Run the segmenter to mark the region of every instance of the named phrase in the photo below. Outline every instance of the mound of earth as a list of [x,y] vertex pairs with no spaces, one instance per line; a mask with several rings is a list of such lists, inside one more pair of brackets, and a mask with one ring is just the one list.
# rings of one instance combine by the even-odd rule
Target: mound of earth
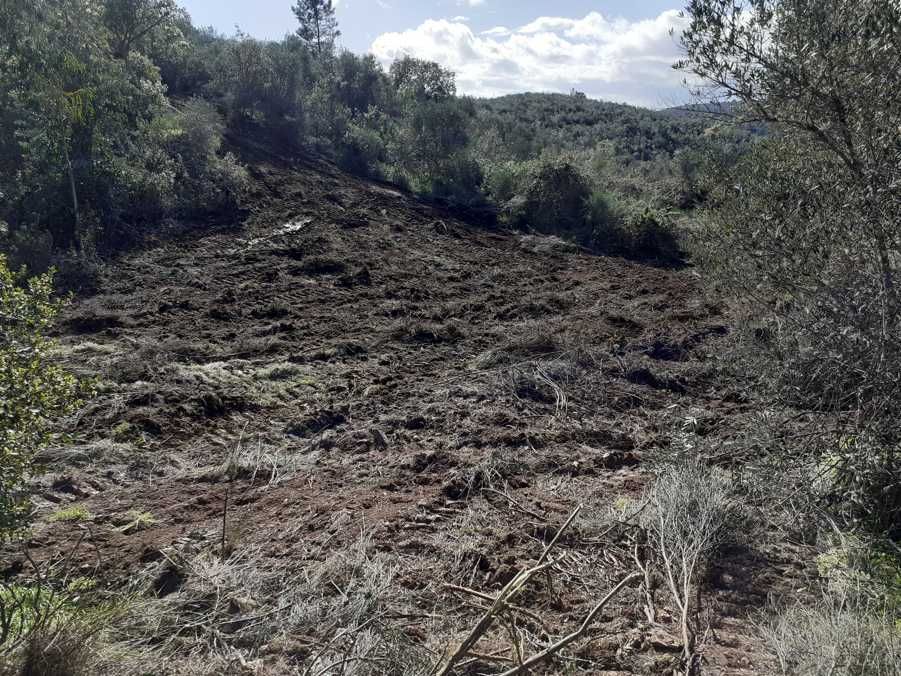
[[[473,227],[384,185],[350,177],[323,163],[288,167],[272,161],[254,165],[255,207],[245,223],[181,236],[125,257],[107,269],[98,294],[71,304],[58,324],[63,357],[79,374],[97,379],[97,394],[77,417],[71,444],[47,450],[43,458],[51,470],[38,487],[41,520],[29,548],[38,563],[71,555],[80,572],[116,590],[187,548],[252,552],[262,569],[277,566],[295,574],[365,540],[397,565],[392,591],[399,624],[409,636],[460,640],[481,612],[449,585],[495,592],[523,567],[535,563],[554,531],[578,503],[585,506],[558,546],[568,558],[557,585],[519,601],[541,617],[551,635],[561,635],[633,566],[629,537],[607,526],[609,514],[640,501],[652,469],[687,416],[702,417],[715,435],[748,411],[740,396],[717,381],[709,361],[728,330],[720,308],[706,299],[692,270],[667,270],[585,253],[552,239]],[[760,607],[790,562],[773,554],[760,561],[736,551],[706,581],[713,627],[703,652],[706,673],[759,674],[771,671],[746,617]],[[648,624],[633,584],[605,612],[577,657],[589,673],[664,673],[679,652],[675,621],[663,588],[656,627]],[[88,510],[88,523],[47,518],[74,502]],[[180,576],[165,573],[155,583],[159,596],[179,589]],[[505,645],[500,632],[480,652]]]

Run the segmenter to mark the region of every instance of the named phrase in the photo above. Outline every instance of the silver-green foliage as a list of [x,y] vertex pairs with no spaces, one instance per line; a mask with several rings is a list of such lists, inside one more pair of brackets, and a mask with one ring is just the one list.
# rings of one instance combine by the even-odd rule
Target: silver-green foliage
[[689,461],[667,467],[658,476],[647,495],[648,504],[642,516],[642,524],[648,534],[650,545],[658,558],[662,574],[680,618],[684,655],[688,662],[693,658],[695,637],[690,618],[696,588],[708,565],[723,546],[736,537],[740,521],[740,515],[730,483],[724,478],[696,461]]
[[821,604],[811,607],[795,605],[779,613],[759,628],[771,654],[775,657],[781,673],[787,676],[898,676],[901,672],[901,634],[888,618],[846,600],[827,597]]
[[[894,0],[692,0],[686,9],[690,24],[682,39],[687,58],[681,65],[702,80],[702,93],[730,101],[739,118],[767,123],[771,137],[737,163],[720,166],[712,184],[709,226],[703,239],[710,260],[766,327],[753,350],[768,359],[760,371],[787,403],[843,416],[857,439],[866,440],[856,453],[843,454],[837,468],[837,495],[854,508],[854,514],[878,529],[897,529],[901,519],[898,442],[901,393],[901,299],[898,276],[901,259],[901,135],[901,98],[897,94],[898,73],[901,69],[901,6]],[[827,448],[839,442],[816,436]]]

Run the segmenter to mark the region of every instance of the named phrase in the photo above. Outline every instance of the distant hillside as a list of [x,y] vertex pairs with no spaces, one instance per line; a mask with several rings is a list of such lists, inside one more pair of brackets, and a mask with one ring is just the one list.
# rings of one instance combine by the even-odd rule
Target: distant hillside
[[482,134],[496,134],[509,148],[514,157],[524,158],[538,154],[546,147],[576,151],[594,148],[599,142],[608,141],[614,144],[616,154],[638,160],[649,160],[662,155],[670,157],[678,150],[688,146],[701,135],[710,124],[709,117],[685,111],[680,116],[664,111],[655,111],[633,106],[594,100],[578,95],[526,93],[476,101]]
[[700,116],[712,117],[719,116],[726,116],[734,114],[738,109],[736,104],[732,103],[702,103],[688,104],[681,106],[667,108],[659,112],[675,116],[696,118]]

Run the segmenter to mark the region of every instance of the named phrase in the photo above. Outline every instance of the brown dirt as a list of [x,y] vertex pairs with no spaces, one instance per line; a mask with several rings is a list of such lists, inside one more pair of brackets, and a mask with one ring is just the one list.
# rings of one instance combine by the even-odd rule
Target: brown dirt
[[[327,165],[290,167],[263,162],[254,167],[257,207],[242,227],[189,234],[124,258],[109,269],[96,296],[73,303],[60,323],[65,358],[81,373],[97,378],[99,393],[78,417],[74,445],[48,451],[52,473],[42,480],[39,503],[45,515],[72,501],[85,505],[93,516],[89,527],[45,520],[29,543],[37,561],[63,556],[78,538],[77,565],[114,588],[187,540],[218,548],[225,494],[229,494],[229,547],[259,548],[264,558],[302,568],[368,533],[376,547],[401,561],[397,603],[448,617],[458,638],[477,613],[442,585],[447,581],[494,592],[520,567],[536,560],[553,529],[579,501],[587,507],[561,546],[571,555],[569,577],[555,593],[537,591],[520,602],[544,616],[556,635],[567,629],[632,565],[619,529],[597,540],[607,508],[624,499],[637,499],[685,416],[703,414],[705,423],[724,436],[728,421],[747,412],[742,396],[718,381],[709,359],[729,329],[719,307],[706,299],[693,270],[666,270],[580,252],[553,239],[473,228],[390,188],[345,176]],[[746,618],[764,605],[766,591],[784,579],[790,558],[771,553],[739,551],[729,554],[705,584],[714,625],[703,651],[706,674],[764,674],[772,671]],[[663,628],[648,628],[630,588],[602,618],[592,640],[578,654],[586,673],[667,673],[678,647],[670,614],[662,612]],[[129,510],[152,513],[155,522],[142,530],[124,528]],[[237,458],[238,471],[229,481],[228,458]]]

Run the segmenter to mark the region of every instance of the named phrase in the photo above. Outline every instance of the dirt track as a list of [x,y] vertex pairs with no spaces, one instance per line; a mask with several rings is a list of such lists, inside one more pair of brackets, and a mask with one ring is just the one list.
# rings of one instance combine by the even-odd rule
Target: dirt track
[[[653,463],[669,446],[687,416],[701,417],[715,434],[745,407],[739,394],[717,383],[708,359],[728,330],[717,306],[705,299],[692,269],[674,271],[584,254],[556,240],[473,228],[382,186],[347,177],[324,165],[287,169],[262,163],[254,169],[257,208],[242,228],[183,237],[126,258],[108,271],[99,294],[69,307],[60,326],[66,358],[84,374],[99,378],[99,394],[78,419],[75,446],[50,450],[46,458],[56,472],[43,479],[41,507],[45,515],[73,500],[85,505],[94,517],[78,558],[83,569],[115,585],[187,542],[218,548],[225,495],[229,492],[228,547],[259,549],[263,559],[298,569],[365,536],[400,563],[398,604],[448,614],[447,626],[466,628],[477,615],[442,583],[495,591],[523,566],[535,560],[558,525],[579,501],[586,507],[563,543],[572,561],[562,592],[521,601],[548,618],[557,634],[570,627],[631,566],[628,550],[613,531],[599,542],[608,510],[639,499]],[[707,584],[717,605],[718,625],[705,652],[708,673],[769,673],[745,620],[786,565],[778,560],[754,565],[739,557],[726,561]],[[602,617],[601,630],[579,657],[593,661],[596,673],[663,673],[678,644],[664,630],[647,628],[631,589]],[[36,557],[45,559],[65,551],[83,532],[67,524],[45,523],[32,541]],[[152,514],[154,523],[141,530],[127,528],[129,510]]]

